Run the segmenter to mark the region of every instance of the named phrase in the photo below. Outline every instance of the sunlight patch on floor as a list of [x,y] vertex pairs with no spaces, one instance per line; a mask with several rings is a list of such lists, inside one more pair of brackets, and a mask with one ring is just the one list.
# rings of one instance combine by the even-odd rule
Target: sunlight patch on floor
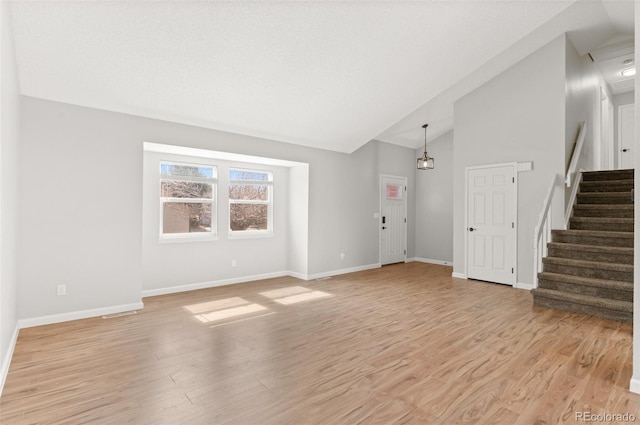
[[211,301],[195,304],[184,306],[186,310],[193,314],[197,314],[219,310],[221,309],[234,307],[242,305],[249,304],[250,302],[242,298],[238,297],[231,297],[223,299]]
[[226,319],[258,312],[262,312],[269,309],[261,305],[256,303],[242,306],[220,310],[202,314],[194,315],[197,319],[204,323],[209,323]]
[[310,292],[311,290],[307,288],[300,286],[293,286],[262,292],[260,292],[260,295],[273,299],[285,297],[298,294]]
[[312,292],[303,293],[282,298],[274,299],[274,301],[284,305],[288,305],[306,301],[308,301],[332,296],[332,294],[320,291],[310,291]]
[[287,305],[333,296],[332,294],[321,291],[315,291],[305,287],[299,286],[292,286],[269,291],[261,292],[260,295],[267,297],[280,304]]

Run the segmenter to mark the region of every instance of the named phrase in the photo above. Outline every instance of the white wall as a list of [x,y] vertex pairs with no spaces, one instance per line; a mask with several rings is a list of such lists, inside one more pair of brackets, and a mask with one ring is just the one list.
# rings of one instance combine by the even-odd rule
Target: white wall
[[[22,154],[20,160],[21,188],[25,201],[21,206],[19,229],[22,235],[19,247],[20,315],[22,319],[139,302],[143,283],[142,231],[143,141],[288,160],[309,164],[308,258],[289,259],[289,264],[277,265],[278,271],[294,262],[302,269],[306,260],[309,277],[379,265],[378,220],[372,217],[379,207],[379,173],[408,175],[410,187],[414,186],[415,150],[373,141],[350,155],[184,125],[26,97],[22,98]],[[414,232],[414,200],[409,192],[409,235]],[[67,296],[56,296],[56,284],[67,284]],[[413,246],[410,240],[408,256],[412,256]],[[42,214],[42,205],[47,206],[47,214]]]
[[[377,141],[378,154],[378,174],[407,177],[407,191],[408,195],[407,202],[407,258],[411,258],[415,257],[415,243],[416,237],[415,226],[416,220],[415,216],[416,212],[415,196],[416,186],[416,173],[417,157],[414,149],[408,149],[384,142]],[[380,189],[378,185],[377,190],[378,202],[380,202]]]
[[12,34],[10,26],[8,2],[0,2],[0,9],[0,96],[1,100],[0,107],[0,394],[4,383],[16,336],[18,313],[18,304],[15,247],[17,238],[16,225],[16,215],[18,199],[17,192],[17,166],[19,133],[19,115],[20,101]]
[[[568,167],[579,131],[581,123],[586,122],[586,135],[577,170],[582,169],[588,171],[600,169],[600,153],[596,151],[600,149],[601,131],[601,89],[605,90],[611,100],[611,95],[607,85],[600,72],[590,59],[580,56],[573,44],[567,38],[566,43],[566,85],[565,114],[566,118],[565,131],[565,171]],[[568,204],[572,187],[565,188],[565,199]],[[571,180],[575,180],[573,175]]]
[[[454,104],[453,192],[454,231],[454,273],[466,274],[465,255],[464,201],[465,191],[465,167],[485,164],[533,161],[533,171],[519,173],[518,202],[518,228],[517,279],[519,283],[532,284],[533,233],[548,185],[554,174],[563,174],[565,161],[565,38],[564,34],[529,56],[484,85],[460,99]],[[564,201],[562,195],[554,198],[555,222],[562,221]]]
[[[28,319],[71,312],[137,304],[141,301],[142,146],[141,135],[131,129],[132,118],[91,109],[22,97],[21,154],[19,162],[20,191],[18,261],[20,319]],[[56,285],[66,284],[67,296],[56,296]]]
[[[632,368],[633,372],[630,384],[630,391],[640,394],[640,232],[634,231],[634,299],[633,322],[633,339]],[[640,7],[635,6],[635,56],[638,57],[640,44]],[[640,135],[638,131],[635,132],[634,146],[636,161],[638,161],[640,149]],[[640,223],[640,208],[634,208],[634,222]],[[634,91],[634,104],[640,104],[640,90]],[[640,108],[635,108],[635,122],[640,124]],[[634,201],[635,205],[640,205],[640,190],[635,192],[635,197]],[[640,74],[636,74],[634,82],[637,87],[640,83]],[[634,178],[636,183],[639,181],[637,173]]]
[[[231,162],[217,159],[201,158],[154,152],[144,152],[143,192],[142,285],[145,295],[157,293],[163,289],[207,283],[221,283],[238,278],[267,275],[273,273],[286,274],[288,265],[289,213],[289,168],[283,167]],[[160,169],[159,165],[162,160],[201,164],[209,164],[217,166],[218,176],[217,204],[218,220],[218,238],[213,241],[159,241],[160,211],[158,194]],[[230,239],[228,233],[228,190],[228,167],[236,167],[273,171],[273,236],[261,237]],[[236,266],[232,267],[232,260],[236,261]]]
[[614,120],[613,124],[614,130],[614,164],[615,168],[618,168],[619,160],[619,155],[620,147],[619,149],[618,130],[618,112],[619,107],[623,105],[634,104],[635,94],[634,90],[629,92],[621,93],[613,96],[612,101],[613,106],[614,110]]
[[565,108],[566,114],[565,141],[565,166],[568,167],[578,134],[581,122],[586,121],[587,125],[584,147],[582,151],[580,165],[587,170],[594,170],[596,166],[595,159],[595,145],[596,134],[595,129],[599,127],[598,122],[600,118],[598,111],[593,111],[596,103],[599,109],[599,87],[597,78],[589,78],[587,65],[579,55],[572,43],[567,38],[566,43],[566,104]]
[[[416,227],[415,258],[451,263],[453,259],[453,138],[453,130],[429,142],[427,148],[429,155],[435,158],[435,166],[434,170],[424,171],[416,170]],[[415,151],[416,158],[422,155],[425,148],[421,147]]]
[[289,192],[288,217],[288,232],[289,236],[287,249],[288,255],[287,262],[287,269],[293,275],[302,278],[307,275],[308,269],[308,255],[309,245],[308,241],[309,225],[309,168],[307,163],[289,168]]

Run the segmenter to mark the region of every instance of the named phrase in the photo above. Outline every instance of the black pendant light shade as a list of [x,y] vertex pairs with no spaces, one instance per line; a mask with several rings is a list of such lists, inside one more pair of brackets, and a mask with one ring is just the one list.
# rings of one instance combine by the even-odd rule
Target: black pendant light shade
[[428,156],[427,151],[427,141],[426,130],[429,124],[425,124],[421,127],[425,129],[425,137],[424,154],[417,159],[417,170],[429,170],[434,168],[434,158]]

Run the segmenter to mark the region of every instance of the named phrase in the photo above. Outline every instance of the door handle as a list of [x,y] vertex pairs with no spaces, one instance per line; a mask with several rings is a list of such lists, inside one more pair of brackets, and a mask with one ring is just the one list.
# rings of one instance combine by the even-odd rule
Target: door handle
[[468,230],[471,232],[475,231],[473,230],[477,230],[477,229],[470,227]]
[[385,229],[387,228],[384,226],[382,226],[383,231]]
[[631,150],[627,148],[624,148],[623,150],[622,148],[622,152],[627,152]]

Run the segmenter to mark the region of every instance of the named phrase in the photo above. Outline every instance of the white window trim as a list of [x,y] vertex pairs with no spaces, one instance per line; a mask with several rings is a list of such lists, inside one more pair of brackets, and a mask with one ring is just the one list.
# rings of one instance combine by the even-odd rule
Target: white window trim
[[[227,211],[229,218],[228,239],[264,238],[273,237],[274,233],[273,226],[273,171],[269,170],[237,167],[229,167],[227,171],[236,170],[241,170],[262,173],[269,173],[271,180],[247,180],[229,179],[228,187],[234,185],[256,185],[267,186],[268,190],[268,201],[256,200],[233,200],[229,197]],[[267,230],[237,230],[235,231],[231,229],[231,204],[248,204],[267,205]]]
[[[208,164],[188,163],[171,160],[159,160],[159,169],[161,169],[163,164],[176,164],[184,166],[201,167],[211,168],[213,172],[213,178],[202,178],[187,176],[165,176],[160,172],[158,180],[158,188],[157,193],[161,195],[161,187],[162,181],[182,181],[198,183],[210,183],[212,186],[212,199],[200,198],[183,198],[165,197],[159,196],[159,226],[158,230],[159,242],[166,243],[186,242],[207,241],[218,240],[218,234],[217,230],[218,216],[217,210],[218,198],[217,190],[218,182],[217,176],[218,168],[216,165]],[[173,233],[163,233],[163,224],[164,204],[168,202],[171,203],[206,203],[211,204],[211,230],[207,232]]]

